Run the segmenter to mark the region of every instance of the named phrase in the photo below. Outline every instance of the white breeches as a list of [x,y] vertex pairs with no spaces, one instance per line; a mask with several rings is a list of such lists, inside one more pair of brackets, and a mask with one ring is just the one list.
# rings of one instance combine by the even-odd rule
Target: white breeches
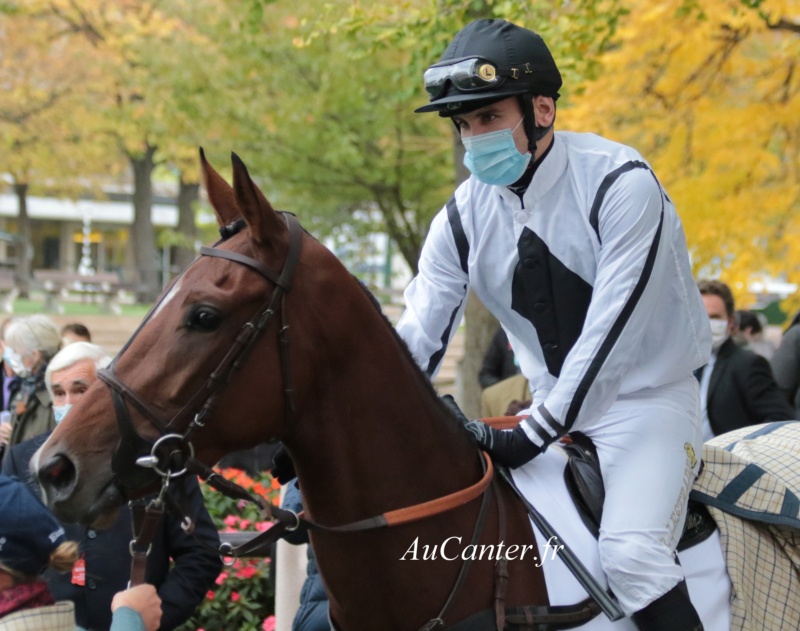
[[683,529],[689,492],[698,471],[702,452],[702,433],[700,427],[698,385],[694,376],[659,388],[620,396],[607,413],[583,433],[591,437],[597,448],[605,487],[605,501],[598,545],[601,563],[608,577],[610,586],[627,616],[638,611],[668,591],[683,579],[683,571],[676,561],[674,551]]

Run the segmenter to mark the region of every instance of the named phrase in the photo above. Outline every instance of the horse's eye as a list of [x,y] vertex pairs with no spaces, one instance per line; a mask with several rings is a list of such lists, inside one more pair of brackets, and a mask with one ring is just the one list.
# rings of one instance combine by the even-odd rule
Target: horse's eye
[[222,316],[217,310],[207,306],[199,306],[190,311],[187,318],[186,325],[188,328],[202,331],[213,331],[220,327]]

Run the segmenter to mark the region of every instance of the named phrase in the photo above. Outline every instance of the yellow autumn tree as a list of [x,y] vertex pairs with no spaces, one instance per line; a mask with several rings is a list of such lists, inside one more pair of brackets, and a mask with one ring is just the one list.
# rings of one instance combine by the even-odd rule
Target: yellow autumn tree
[[796,0],[708,0],[699,4],[682,0],[630,0],[610,49],[602,56],[598,79],[573,87],[569,107],[560,112],[560,126],[578,130],[590,130],[637,147],[651,164],[681,213],[697,276],[718,276],[730,284],[743,307],[752,304],[753,296],[747,292],[751,283],[773,277],[800,283],[800,79],[797,66],[800,55],[800,3]]
[[108,164],[107,158],[101,160],[103,144],[97,133],[91,106],[93,89],[97,76],[97,67],[87,46],[69,44],[60,37],[60,26],[56,20],[16,13],[12,15],[0,13],[0,107],[0,171],[9,177],[18,202],[18,215],[14,227],[21,241],[16,271],[18,285],[22,296],[27,296],[30,271],[30,243],[27,198],[31,192],[71,191],[78,177],[86,175],[86,164]]

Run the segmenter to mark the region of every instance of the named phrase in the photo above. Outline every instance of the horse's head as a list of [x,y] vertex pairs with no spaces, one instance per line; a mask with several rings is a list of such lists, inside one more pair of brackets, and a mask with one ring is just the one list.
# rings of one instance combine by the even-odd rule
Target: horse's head
[[[233,186],[228,185],[200,154],[208,194],[218,218],[223,238],[211,248],[204,248],[200,257],[168,288],[108,369],[103,372],[42,448],[33,463],[50,505],[65,520],[103,525],[113,517],[122,498],[155,487],[159,478],[155,471],[136,464],[137,459],[150,455],[157,471],[177,471],[193,451],[199,461],[212,465],[228,452],[282,437],[302,406],[293,391],[308,391],[311,368],[291,364],[290,357],[314,342],[314,327],[306,327],[303,335],[296,334],[301,319],[311,317],[293,297],[324,286],[327,278],[346,272],[322,246],[303,232],[294,217],[276,212],[250,178],[243,163],[233,155]],[[340,296],[330,295],[326,307],[335,309]]]

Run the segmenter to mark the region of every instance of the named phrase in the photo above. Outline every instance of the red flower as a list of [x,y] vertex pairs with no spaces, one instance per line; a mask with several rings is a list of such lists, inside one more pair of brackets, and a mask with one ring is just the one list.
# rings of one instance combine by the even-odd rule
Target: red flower
[[254,575],[258,573],[257,569],[251,565],[242,568],[237,574],[237,578],[249,579],[253,577]]

